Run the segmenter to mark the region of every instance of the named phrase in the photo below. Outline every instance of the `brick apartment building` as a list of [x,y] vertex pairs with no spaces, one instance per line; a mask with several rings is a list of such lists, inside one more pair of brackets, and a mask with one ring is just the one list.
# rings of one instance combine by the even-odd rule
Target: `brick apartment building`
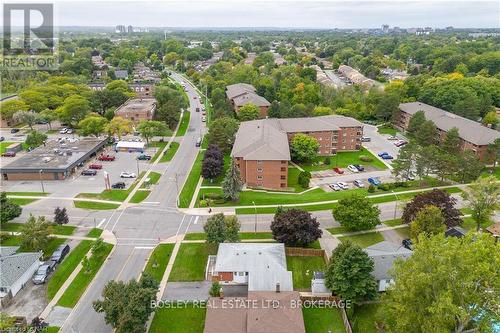
[[395,127],[401,130],[407,130],[410,119],[416,112],[423,111],[427,120],[433,121],[438,129],[440,142],[444,140],[447,132],[454,127],[458,129],[461,140],[461,147],[462,151],[467,150],[471,150],[482,160],[487,159],[487,149],[488,145],[500,137],[500,132],[484,126],[479,123],[421,102],[413,102],[409,103],[403,103],[399,105],[399,113],[394,122]]
[[238,113],[239,109],[243,106],[247,104],[251,103],[255,105],[259,108],[260,112],[260,117],[264,118],[268,115],[268,110],[271,104],[265,98],[260,96],[256,93],[256,89],[252,85],[244,83],[238,83],[226,87],[226,95],[232,106],[235,112]]
[[156,99],[152,98],[147,98],[143,99],[131,99],[126,102],[115,111],[115,116],[119,116],[132,121],[136,125],[140,122],[146,120],[152,120],[156,109]]
[[316,138],[320,145],[318,154],[322,156],[332,155],[340,151],[352,151],[361,149],[361,138],[363,134],[363,128],[362,123],[352,118],[334,115],[317,117],[305,118],[265,119],[242,122],[238,130],[231,154],[240,170],[242,180],[250,187],[254,187],[274,189],[283,189],[288,187],[288,163],[291,159],[290,154],[289,141],[299,132]]

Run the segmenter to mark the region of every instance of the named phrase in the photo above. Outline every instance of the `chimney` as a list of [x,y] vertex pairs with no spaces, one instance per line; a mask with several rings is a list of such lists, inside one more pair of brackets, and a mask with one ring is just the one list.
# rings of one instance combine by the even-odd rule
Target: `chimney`
[[276,293],[280,293],[280,284],[278,281],[276,284]]

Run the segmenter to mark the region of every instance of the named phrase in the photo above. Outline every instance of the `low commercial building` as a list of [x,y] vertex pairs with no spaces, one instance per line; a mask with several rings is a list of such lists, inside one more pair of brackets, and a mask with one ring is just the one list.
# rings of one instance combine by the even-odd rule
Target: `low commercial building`
[[10,298],[15,296],[28,282],[40,265],[41,264],[40,259],[42,256],[42,252],[25,252],[17,253],[19,247],[15,246],[2,246],[0,249],[0,298],[4,303],[4,298]]
[[322,156],[328,156],[341,151],[353,151],[361,149],[361,138],[363,134],[363,124],[352,118],[336,115],[305,118],[287,118],[279,119],[273,118],[242,122],[239,127],[232,150],[231,156],[239,168],[242,179],[248,186],[273,189],[287,189],[288,163],[291,159],[289,143],[296,134],[301,133],[316,138],[319,144],[318,154]]
[[0,168],[3,180],[63,180],[71,176],[76,170],[77,166],[94,156],[106,145],[108,139],[102,139],[86,138],[81,140],[75,139],[66,139],[49,141],[43,146],[41,146]]
[[395,127],[401,130],[406,130],[413,115],[419,111],[423,111],[427,120],[433,121],[437,128],[439,133],[439,141],[443,141],[446,137],[446,133],[453,128],[457,128],[461,139],[460,147],[462,151],[469,150],[473,151],[481,160],[488,160],[488,155],[487,150],[489,144],[500,138],[500,132],[496,130],[486,127],[479,123],[430,105],[420,102],[413,102],[409,103],[403,103],[399,105],[399,112],[394,122]]
[[120,141],[116,144],[115,149],[116,151],[135,152],[144,152],[145,148],[145,142],[139,141]]
[[235,112],[238,113],[239,109],[243,106],[250,103],[255,105],[259,108],[260,112],[260,117],[264,118],[267,116],[268,110],[271,104],[265,98],[260,96],[256,93],[256,89],[252,85],[244,83],[238,83],[226,87],[226,95],[232,106]]
[[140,122],[146,120],[152,120],[156,109],[156,99],[152,98],[145,98],[143,99],[131,99],[126,102],[118,108],[115,112],[115,116],[119,116],[132,121],[136,125]]

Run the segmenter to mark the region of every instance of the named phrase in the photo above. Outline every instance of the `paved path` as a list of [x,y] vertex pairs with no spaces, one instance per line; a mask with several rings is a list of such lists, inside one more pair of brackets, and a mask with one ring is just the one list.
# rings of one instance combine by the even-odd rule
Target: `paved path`
[[324,229],[322,229],[323,233],[321,238],[319,240],[320,245],[322,249],[324,249],[326,254],[328,258],[330,258],[333,250],[340,244],[340,240],[332,235],[328,230]]

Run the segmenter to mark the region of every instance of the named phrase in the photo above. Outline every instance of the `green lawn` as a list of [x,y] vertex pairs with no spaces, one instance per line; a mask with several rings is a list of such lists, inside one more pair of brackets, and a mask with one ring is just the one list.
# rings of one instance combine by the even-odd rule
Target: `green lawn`
[[92,228],[86,236],[87,237],[91,237],[96,238],[100,237],[103,231],[102,229],[96,228]]
[[50,333],[55,333],[59,332],[60,328],[61,327],[54,326],[50,326],[46,328],[48,329],[43,332]]
[[4,142],[0,142],[0,154],[3,154],[8,146],[9,146],[14,143],[16,142],[12,142],[2,141]]
[[105,243],[104,251],[98,255],[92,255],[89,260],[90,264],[90,271],[86,272],[84,268],[77,274],[75,278],[63,294],[57,303],[57,305],[65,307],[73,308],[76,304],[92,280],[95,276],[109,254],[113,248],[112,244]]
[[202,186],[221,186],[223,180],[230,165],[231,159],[230,155],[225,153],[224,158],[224,163],[223,170],[219,176],[212,181],[208,179],[203,179]]
[[197,156],[193,166],[185,182],[180,194],[179,199],[179,208],[185,208],[189,207],[189,205],[193,196],[198,182],[200,177],[203,156],[203,152],[200,151]]
[[174,263],[172,271],[169,277],[169,282],[188,281],[203,281],[205,278],[205,270],[209,253],[210,254],[216,254],[216,248],[213,247],[204,243],[183,243],[180,247]]
[[27,205],[39,200],[40,199],[16,198],[9,198],[9,201],[13,203],[17,204],[21,206]]
[[148,273],[160,283],[167,266],[169,260],[175,244],[159,244],[154,250],[149,259],[146,266],[144,272]]
[[9,196],[46,196],[50,194],[51,193],[43,192],[6,192],[6,195]]
[[370,232],[370,233],[348,236],[338,237],[342,241],[349,240],[353,243],[358,245],[363,248],[365,248],[372,245],[382,241],[384,240],[383,236],[378,232]]
[[[365,166],[371,166],[381,170],[387,169],[387,166],[372,154],[367,150],[367,149],[363,148],[359,151],[347,152],[339,152],[335,155],[329,157],[330,161],[330,165],[324,164],[325,157],[321,156],[317,157],[312,163],[304,163],[299,165],[305,170],[310,171],[314,171],[330,169],[334,167],[339,167],[344,168],[351,164],[361,164]],[[360,156],[365,156],[371,158],[371,161],[367,162],[360,160]]]
[[189,304],[186,305],[182,304],[182,306],[167,308],[160,308],[156,310],[152,323],[149,330],[149,333],[202,333],[204,328],[206,312],[206,307],[194,307]]
[[[66,239],[53,237],[50,237],[49,240],[48,244],[42,249],[43,253],[43,260],[49,260],[55,250],[66,241]],[[25,251],[25,248],[24,250],[22,246],[19,251]]]
[[92,210],[106,210],[117,209],[119,206],[119,204],[108,203],[96,202],[76,201],[74,201],[74,206],[77,208]]
[[[62,225],[52,225],[52,234],[61,235],[72,235],[77,227],[76,226]],[[6,223],[2,225],[2,231],[7,231],[16,232],[20,231],[22,227],[25,224],[21,223]]]
[[49,280],[47,284],[47,296],[49,300],[53,298],[59,289],[78,265],[86,254],[90,249],[93,242],[88,240],[83,240],[73,249],[71,250],[69,254],[57,268],[52,276]]
[[184,136],[188,128],[190,119],[190,112],[184,110],[182,118],[180,122],[179,127],[177,131],[176,136],[181,137],[179,136]]
[[288,187],[293,188],[294,188],[295,192],[301,192],[305,190],[307,188],[303,188],[299,183],[298,185],[298,177],[301,172],[298,168],[289,165],[288,170]]
[[21,238],[18,236],[14,236],[5,234],[1,234],[0,237],[0,244],[3,246],[20,246],[21,244]]
[[78,198],[87,198],[103,200],[115,201],[119,201],[121,202],[125,200],[138,183],[145,173],[145,171],[142,171],[130,186],[126,189],[120,190],[122,189],[117,189],[105,190],[99,193],[81,193],[76,196]]
[[286,256],[287,264],[287,269],[292,271],[293,281],[294,290],[301,289],[299,290],[308,289],[308,291],[311,287],[311,280],[313,276],[313,271],[323,271],[326,266],[325,259],[321,256]]
[[350,319],[351,326],[353,330],[353,333],[375,333],[384,332],[377,330],[375,325],[376,321],[376,315],[377,309],[382,305],[378,304],[364,304],[366,305],[359,306],[354,309],[354,312]]
[[139,203],[146,199],[149,195],[152,192],[148,190],[140,190],[136,192],[130,200],[131,203]]
[[172,141],[168,149],[159,161],[161,163],[171,161],[177,151],[179,147],[179,143],[174,141]]
[[151,143],[147,146],[150,147],[156,147],[156,151],[154,155],[152,157],[150,161],[150,163],[152,163],[157,160],[157,159],[166,145],[167,145],[167,142],[153,141],[155,142],[149,142]]
[[403,223],[401,218],[398,218],[396,219],[383,221],[383,223],[387,225],[388,226],[394,226],[401,225]]
[[378,128],[378,133],[381,134],[387,134],[393,136],[395,136],[396,135],[398,131],[396,129],[389,125],[384,125],[379,127]]
[[[270,232],[241,232],[239,233],[241,241],[242,240],[255,239],[272,239],[272,233]],[[184,240],[206,240],[206,233],[199,232],[201,233],[190,233],[186,234]]]
[[[463,225],[462,223],[461,227],[469,231],[471,230],[474,231],[477,229],[477,224],[475,220],[471,217],[467,217],[463,218]],[[480,227],[483,229],[484,229],[495,223],[491,220],[484,223],[482,223]]]
[[314,308],[314,307],[307,308],[303,307],[302,310],[306,332],[307,333],[325,333],[329,332],[334,333],[346,333],[343,323],[341,315],[339,310],[335,308],[319,307]]
[[403,228],[398,228],[394,230],[403,238],[406,239],[408,238],[411,238],[410,232],[410,228],[409,227],[405,227]]

